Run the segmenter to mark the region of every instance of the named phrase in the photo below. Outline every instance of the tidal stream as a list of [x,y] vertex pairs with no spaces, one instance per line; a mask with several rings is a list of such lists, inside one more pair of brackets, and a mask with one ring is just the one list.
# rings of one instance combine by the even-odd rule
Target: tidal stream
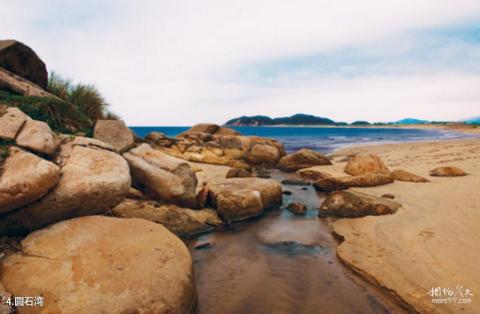
[[[293,200],[302,202],[309,208],[306,216],[296,216],[284,208],[268,211],[263,216],[243,222],[233,224],[229,229],[204,235],[188,242],[194,261],[196,281],[198,292],[200,314],[245,314],[274,313],[278,314],[323,313],[407,313],[387,293],[373,286],[349,269],[337,258],[335,249],[338,244],[329,231],[328,218],[317,218],[317,209],[325,196],[318,193],[311,187],[284,185],[284,190],[292,191],[292,195],[284,195],[284,206]],[[276,171],[272,177],[279,180],[286,178],[285,174]],[[196,245],[210,243],[202,249],[195,249]]]

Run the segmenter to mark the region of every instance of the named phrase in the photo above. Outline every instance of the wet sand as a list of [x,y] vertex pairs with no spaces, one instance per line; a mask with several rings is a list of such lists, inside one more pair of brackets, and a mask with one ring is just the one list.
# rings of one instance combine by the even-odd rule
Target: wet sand
[[[343,265],[336,255],[337,242],[331,234],[328,218],[317,218],[317,209],[325,195],[315,193],[311,185],[306,192],[299,186],[283,186],[294,194],[290,196],[284,196],[286,205],[292,200],[302,201],[308,206],[307,216],[295,216],[285,209],[278,209],[267,212],[261,217],[232,225],[230,230],[221,231],[202,236],[188,243],[195,263],[196,280],[199,297],[199,312],[208,314],[273,313],[400,313],[407,312],[393,301],[390,295],[372,285]],[[197,244],[208,242],[212,245],[202,249],[194,249]],[[282,179],[283,175],[275,175],[276,179]]]

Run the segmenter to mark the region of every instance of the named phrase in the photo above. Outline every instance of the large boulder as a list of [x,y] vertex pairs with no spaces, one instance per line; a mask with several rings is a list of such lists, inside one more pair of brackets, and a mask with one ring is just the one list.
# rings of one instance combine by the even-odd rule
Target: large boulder
[[196,193],[197,179],[195,174],[188,163],[183,160],[173,157],[153,148],[147,144],[143,144],[123,154],[130,166],[131,172],[135,183],[142,186],[153,198],[170,202],[185,207],[196,208]]
[[0,215],[27,205],[37,200],[49,192],[57,183],[60,177],[60,170],[56,165],[35,155],[21,150],[17,148],[9,148],[9,155],[0,171]]
[[354,157],[349,160],[344,171],[348,174],[355,176],[370,173],[390,174],[389,170],[383,162],[377,155],[371,154],[361,154]]
[[277,147],[266,144],[259,143],[253,145],[248,153],[248,161],[254,164],[258,164],[275,165],[279,160],[281,156],[279,151]]
[[25,123],[23,127],[20,132],[16,138],[16,142],[19,146],[24,147],[33,151],[44,154],[51,155],[56,152],[59,144],[59,141],[55,134],[52,131],[47,123],[40,121],[33,120],[29,118]]
[[264,206],[262,200],[260,192],[256,190],[246,189],[239,189],[235,190],[223,190],[220,192],[212,192],[211,202],[224,221],[239,221],[260,215],[263,213]]
[[457,167],[449,166],[446,167],[439,167],[434,169],[430,171],[430,176],[439,177],[448,177],[465,176],[468,174],[463,170]]
[[210,231],[222,223],[215,211],[210,209],[195,210],[184,208],[171,204],[164,204],[154,201],[144,201],[127,199],[112,209],[112,214],[117,217],[126,218],[141,218],[164,225],[169,230],[179,236],[192,236]]
[[376,215],[393,214],[400,208],[400,204],[391,200],[363,193],[351,191],[336,191],[329,195],[322,204],[319,210],[319,216],[331,215],[341,217],[348,217],[352,218],[365,216],[368,215]]
[[21,251],[6,258],[1,262],[0,280],[8,291],[17,296],[43,296],[43,307],[17,307],[18,313],[76,313],[80,314],[101,313],[194,313],[196,306],[196,293],[191,255],[182,241],[161,225],[141,219],[123,219],[100,216],[89,216],[64,221],[29,235],[21,242]]
[[370,187],[383,185],[395,182],[390,174],[385,174],[367,173],[367,174],[355,176],[335,177],[328,177],[318,180],[314,182],[314,186],[317,190],[325,192],[347,189],[351,187]]
[[44,89],[46,89],[48,84],[48,73],[45,64],[32,49],[20,42],[13,40],[0,40],[0,67],[5,69],[25,79],[34,83]]
[[70,157],[72,151],[75,146],[80,146],[97,149],[102,149],[114,152],[115,150],[111,145],[96,139],[81,136],[77,136],[73,137],[69,135],[61,135],[61,144],[59,152],[55,155],[55,163],[63,165],[66,160]]
[[223,217],[229,216],[220,212],[222,207],[224,212],[234,212],[237,210],[245,212],[237,215],[240,219],[261,214],[261,210],[274,208],[280,205],[282,201],[282,188],[281,184],[274,180],[257,178],[230,178],[208,184],[210,195],[210,200],[212,204]]
[[400,170],[398,169],[393,171],[392,172],[391,174],[394,179],[394,180],[399,181],[412,182],[421,183],[430,182],[429,180],[425,178],[415,174],[409,172],[404,170]]
[[95,125],[94,132],[94,138],[109,144],[113,146],[118,152],[122,153],[131,148],[134,144],[135,140],[133,132],[127,127],[123,121],[119,120],[98,120]]
[[308,168],[313,166],[324,165],[332,165],[329,159],[319,153],[309,149],[300,149],[300,150],[292,154],[287,155],[281,158],[277,165],[278,168],[285,171],[296,171],[304,168]]
[[17,108],[13,107],[9,107],[2,110],[0,110],[0,139],[13,140],[15,139],[28,117],[22,111]]
[[6,214],[0,217],[0,235],[11,234],[23,234],[58,221],[74,217],[102,213],[115,206],[123,200],[131,184],[131,180],[128,166],[125,160],[118,154],[105,150],[76,146],[72,151],[65,165],[61,170],[61,177],[55,188],[49,193],[38,201],[20,209]]

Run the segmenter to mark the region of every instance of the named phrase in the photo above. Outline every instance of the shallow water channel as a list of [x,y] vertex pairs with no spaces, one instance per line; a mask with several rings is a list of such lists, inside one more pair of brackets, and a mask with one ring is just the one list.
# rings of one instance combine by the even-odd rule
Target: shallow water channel
[[[293,200],[302,202],[309,208],[306,216],[295,216],[284,208],[268,211],[261,217],[234,224],[227,230],[219,231],[201,236],[188,242],[194,261],[196,281],[198,292],[200,314],[212,314],[303,313],[406,313],[387,293],[371,285],[350,270],[337,258],[335,249],[338,244],[329,231],[328,218],[317,218],[317,209],[325,196],[316,192],[311,186],[306,187],[284,185],[284,190],[292,191],[292,195],[284,195],[284,205]],[[278,180],[285,178],[285,174],[273,172],[273,177]],[[195,249],[196,245],[207,242],[211,244],[203,249]]]

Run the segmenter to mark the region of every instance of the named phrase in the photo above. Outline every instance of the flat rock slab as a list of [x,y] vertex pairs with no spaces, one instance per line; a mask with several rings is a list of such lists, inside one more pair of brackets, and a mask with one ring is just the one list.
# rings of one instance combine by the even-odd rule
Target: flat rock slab
[[119,205],[112,209],[112,214],[117,217],[126,218],[141,218],[164,225],[169,230],[179,236],[192,236],[211,231],[217,226],[223,224],[215,211],[211,209],[194,210],[177,206],[172,204],[163,204],[153,201],[146,201],[126,199]]
[[340,217],[360,217],[370,215],[382,215],[395,213],[401,206],[399,203],[383,198],[354,191],[337,191],[330,194],[322,204],[319,210],[319,216],[332,215]]
[[318,180],[314,184],[314,186],[317,190],[327,192],[347,189],[351,187],[371,187],[383,185],[395,182],[390,174],[369,173],[361,175],[354,176],[334,177],[328,177]]
[[451,177],[466,176],[467,174],[465,171],[457,167],[447,166],[449,167],[439,167],[434,169],[430,171],[430,176],[439,177]]
[[100,313],[194,313],[196,298],[192,261],[188,250],[181,240],[167,230],[164,226],[141,219],[124,219],[100,216],[88,216],[61,222],[31,234],[21,242],[22,251],[6,258],[2,261],[0,279],[7,290],[18,296],[44,296],[43,307],[17,307],[18,313],[77,313],[81,314]]
[[57,183],[60,177],[60,170],[58,166],[33,154],[21,150],[16,148],[9,149],[9,156],[6,160],[3,166],[3,172],[0,172],[0,215],[27,205],[37,200],[49,192]]

